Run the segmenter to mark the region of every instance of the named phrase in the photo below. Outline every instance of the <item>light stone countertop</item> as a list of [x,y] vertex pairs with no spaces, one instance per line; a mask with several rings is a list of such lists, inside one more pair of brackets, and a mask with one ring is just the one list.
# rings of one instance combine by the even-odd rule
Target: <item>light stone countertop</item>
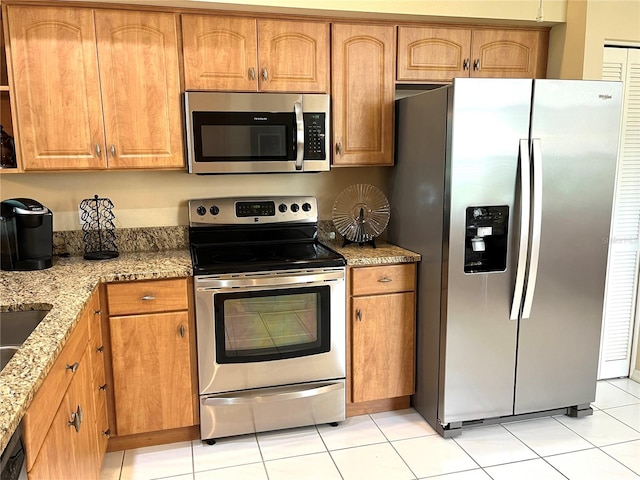
[[[0,453],[4,448],[17,427],[38,389],[47,375],[72,332],[92,292],[100,282],[111,282],[185,277],[192,275],[192,265],[188,248],[152,252],[124,252],[114,259],[98,261],[88,261],[79,256],[55,257],[53,267],[44,270],[24,272],[12,272],[0,271],[0,311],[52,308],[46,316],[2,371],[0,377]],[[339,241],[323,242],[344,256],[348,265],[357,266],[415,262],[420,260],[420,255],[397,246],[381,242],[376,246],[352,244],[342,247]]]
[[50,370],[78,321],[79,317],[93,290],[101,282],[106,282],[184,277],[192,275],[191,259],[188,249],[155,252],[135,253],[122,253],[115,259],[96,261],[85,260],[81,257],[55,257],[53,267],[44,270],[23,272],[12,272],[0,271],[0,310],[31,310],[51,307],[52,308],[0,373],[0,452],[3,451],[47,374]]

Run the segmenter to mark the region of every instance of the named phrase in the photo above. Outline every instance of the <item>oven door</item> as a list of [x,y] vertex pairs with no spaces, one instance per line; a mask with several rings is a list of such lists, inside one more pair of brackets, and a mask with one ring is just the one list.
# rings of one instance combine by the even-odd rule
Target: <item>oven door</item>
[[195,277],[197,339],[200,394],[218,393],[270,386],[285,385],[295,383],[344,378],[346,369],[345,316],[345,268],[328,268],[202,276]]

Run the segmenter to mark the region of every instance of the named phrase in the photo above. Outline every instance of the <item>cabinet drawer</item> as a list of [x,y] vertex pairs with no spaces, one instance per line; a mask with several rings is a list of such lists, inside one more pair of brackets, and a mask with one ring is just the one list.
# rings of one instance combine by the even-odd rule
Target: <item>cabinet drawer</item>
[[[87,317],[83,315],[81,319],[40,388],[36,394],[24,417],[24,435],[27,454],[27,469],[31,467],[41,447],[69,385],[73,378],[78,375],[79,369],[89,369],[89,357],[83,355],[88,343],[88,328]],[[74,372],[71,367],[77,363],[77,367]]]
[[154,281],[142,281],[107,284],[107,297],[109,309],[109,315],[121,315],[147,313],[181,310],[186,310],[188,306],[187,285],[185,278]]
[[352,268],[350,273],[351,279],[351,292],[353,296],[362,295],[381,294],[395,292],[411,291],[415,289],[415,263],[408,263],[406,264],[386,265]]

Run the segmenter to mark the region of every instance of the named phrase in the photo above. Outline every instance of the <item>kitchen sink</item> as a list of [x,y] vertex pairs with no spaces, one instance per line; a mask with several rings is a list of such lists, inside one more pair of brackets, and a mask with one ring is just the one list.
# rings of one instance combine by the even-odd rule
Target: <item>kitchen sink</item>
[[0,369],[4,368],[11,358],[46,315],[50,311],[50,307],[37,309],[16,311],[0,311]]

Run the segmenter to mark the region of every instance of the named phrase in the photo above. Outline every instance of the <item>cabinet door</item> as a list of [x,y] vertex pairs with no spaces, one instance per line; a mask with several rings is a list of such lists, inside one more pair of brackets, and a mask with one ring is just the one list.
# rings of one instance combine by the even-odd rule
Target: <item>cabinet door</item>
[[471,35],[471,29],[441,28],[398,27],[398,49],[397,82],[451,81],[455,77],[469,77]]
[[110,328],[117,431],[118,435],[125,435],[169,429],[194,425],[192,379],[190,356],[190,325],[187,311],[166,313],[110,317]]
[[354,166],[393,165],[393,123],[394,101],[395,49],[395,28],[390,26],[336,24],[332,25],[332,93],[334,154],[333,166]]
[[[45,480],[56,479],[76,479],[81,480],[98,479],[100,471],[100,462],[98,458],[97,439],[95,433],[95,414],[93,408],[92,393],[90,389],[90,368],[89,355],[85,352],[73,379],[59,407],[36,460],[28,475],[30,480],[41,479]],[[73,422],[74,416],[80,415],[76,420],[77,430]]]
[[179,168],[184,166],[182,137],[181,94],[178,57],[178,44],[176,18],[175,14],[129,11],[96,11],[96,23],[107,147],[108,162],[109,168]]
[[290,21],[258,20],[259,90],[264,91],[313,92],[326,93],[328,89],[329,55],[329,24],[325,23]]
[[352,402],[358,402],[410,395],[414,393],[415,312],[415,292],[406,292],[385,295],[353,297],[351,315],[352,337]]
[[23,168],[29,170],[98,169],[106,167],[104,131],[93,14],[91,9],[73,8],[24,6],[7,6],[8,24],[13,63],[16,126],[19,132],[15,139],[19,142]]
[[258,87],[256,23],[255,19],[235,17],[222,17],[211,15],[182,14],[182,25],[185,84],[186,90],[211,90],[256,91]]
[[525,78],[544,77],[546,68],[546,41],[541,49],[539,44],[543,32],[533,31],[505,30],[489,29],[485,30],[474,30],[472,34],[472,64],[471,77]]

